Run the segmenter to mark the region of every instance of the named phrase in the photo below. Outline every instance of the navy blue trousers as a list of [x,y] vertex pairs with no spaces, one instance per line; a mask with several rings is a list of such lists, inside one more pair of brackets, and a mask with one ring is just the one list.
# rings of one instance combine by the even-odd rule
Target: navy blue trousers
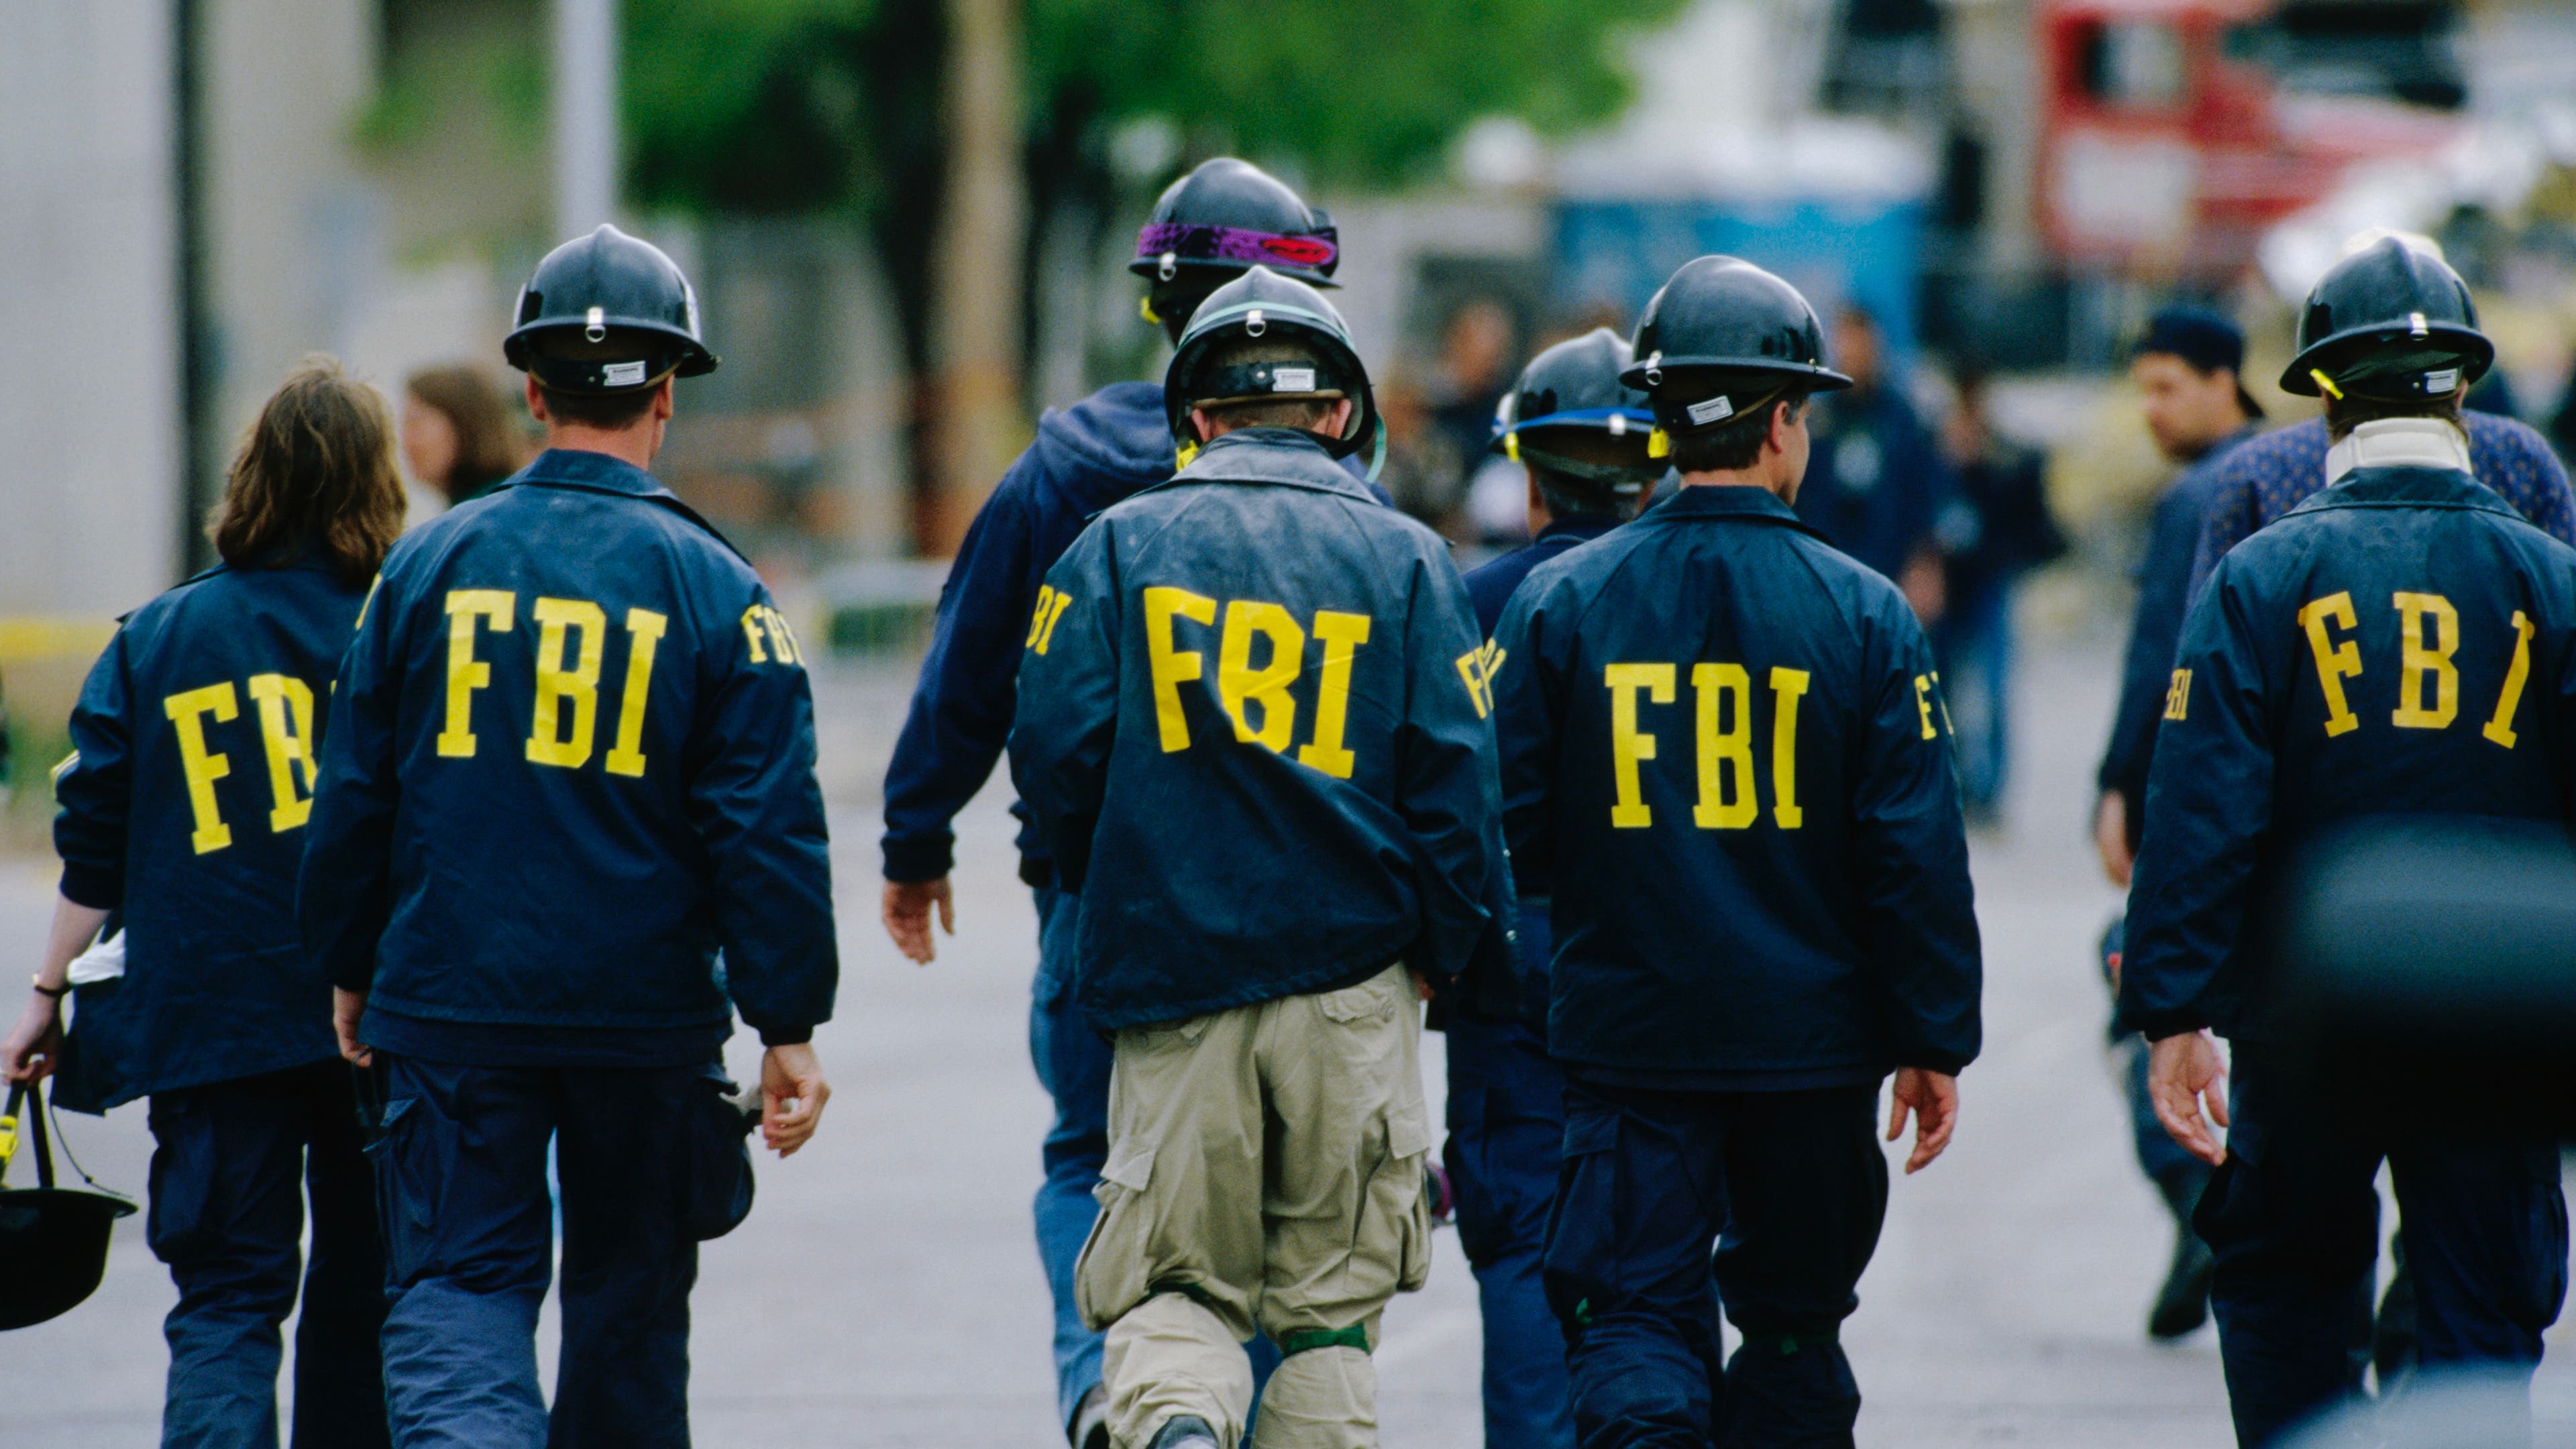
[[[1575,1425],[1583,1449],[1771,1449],[1775,1446],[1850,1446],[1861,1397],[1839,1341],[1840,1324],[1858,1305],[1854,1289],[1875,1248],[1887,1204],[1888,1171],[1874,1134],[1877,1085],[1778,1092],[1669,1093],[1607,1087],[1569,1082],[1563,1168],[1543,1266],[1547,1292],[1568,1337]],[[1745,1340],[1730,1363],[1721,1364],[1718,1305]]]
[[[387,1251],[390,1306],[383,1331],[385,1376],[396,1441],[406,1449],[686,1449],[687,1407],[689,1296],[697,1271],[697,1245],[683,1225],[693,1171],[686,1117],[716,1066],[535,1068],[459,1066],[381,1053],[387,1131],[375,1154]],[[547,1180],[548,1142],[555,1144],[564,1225],[561,1352],[552,1415],[541,1397],[535,1351],[536,1320],[552,1274],[552,1203]]]
[[[292,1441],[296,1449],[380,1446],[389,1442],[377,1340],[384,1314],[383,1263],[347,1067],[331,1060],[291,1071],[154,1094],[147,1110],[155,1145],[149,1180],[148,1244],[169,1267],[181,1299],[164,1321],[171,1356],[161,1442],[172,1449],[275,1448],[278,1442],[277,1381],[282,1354],[281,1324],[303,1295],[297,1331]],[[299,1262],[309,1194],[313,1246],[309,1261]]]
[[[2427,1372],[2471,1367],[2528,1375],[2541,1358],[2543,1331],[2558,1315],[2566,1290],[2568,1227],[2557,1146],[2547,1141],[2480,1141],[2388,1132],[2389,1115],[2358,1104],[2319,1099],[2307,1081],[2256,1051],[2241,1046],[2234,1055],[2229,1155],[2205,1193],[2194,1225],[2217,1257],[2212,1300],[2238,1441],[2249,1449],[2278,1442],[2298,1423],[2358,1392],[2365,1359],[2351,1352],[2357,1310],[2365,1320],[2378,1250],[2375,1175],[2385,1159],[2395,1185],[2406,1265],[2414,1286],[2421,1363]],[[2474,1124],[2473,1109],[2452,1119]]]
[[1564,1340],[1544,1290],[1542,1263],[1564,1140],[1564,1075],[1547,1056],[1539,1034],[1518,1020],[1499,1021],[1452,1012],[1446,1022],[1448,1136],[1443,1154],[1456,1198],[1456,1221],[1462,1245],[1478,1281],[1483,1329],[1482,1385],[1487,1449],[1571,1449],[1575,1443]]

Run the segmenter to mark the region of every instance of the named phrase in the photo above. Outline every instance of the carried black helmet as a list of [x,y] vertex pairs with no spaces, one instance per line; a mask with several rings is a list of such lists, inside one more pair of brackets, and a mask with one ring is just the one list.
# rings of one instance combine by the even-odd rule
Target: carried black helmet
[[2355,396],[2400,403],[2449,397],[2477,381],[2493,366],[2494,344],[2479,331],[2475,308],[2466,284],[2438,255],[2397,235],[2386,235],[2343,258],[2312,289],[2298,317],[2297,353],[2279,382],[2286,391],[2302,395]]
[[1329,288],[1339,260],[1337,233],[1329,216],[1320,208],[1310,207],[1294,190],[1249,162],[1222,156],[1203,163],[1167,187],[1140,233],[1131,273],[1162,283],[1172,283],[1195,271],[1210,285],[1260,265],[1315,287]]
[[[1210,294],[1190,319],[1167,370],[1165,382],[1166,419],[1186,464],[1199,442],[1188,421],[1191,408],[1276,400],[1352,400],[1355,405],[1343,435],[1322,440],[1335,458],[1347,457],[1372,440],[1379,425],[1369,378],[1338,312],[1308,284],[1256,265]],[[1236,343],[1267,341],[1280,344],[1278,357],[1242,360]]]
[[113,1221],[134,1213],[136,1204],[118,1195],[56,1187],[40,1082],[14,1085],[0,1114],[0,1175],[13,1155],[22,1122],[35,1145],[40,1187],[0,1190],[0,1331],[46,1322],[77,1305],[93,1293],[103,1278]]
[[1767,270],[1737,258],[1711,254],[1686,263],[1657,292],[1640,315],[1632,350],[1636,357],[1620,380],[1648,394],[1661,433],[1678,434],[1711,429],[1796,385],[1810,392],[1849,388],[1853,380],[1825,366],[1823,330],[1814,310],[1795,287]]
[[[1490,449],[1514,460],[1609,490],[1623,498],[1638,494],[1664,468],[1647,453],[1654,420],[1645,395],[1621,381],[1633,358],[1627,341],[1604,327],[1554,345],[1534,357],[1498,404]],[[1558,440],[1582,434],[1618,441],[1615,461],[1590,461],[1567,456]],[[1583,450],[1597,455],[1602,451],[1596,444]]]
[[543,259],[519,295],[514,328],[503,344],[507,361],[553,391],[580,394],[616,394],[656,385],[666,376],[697,376],[714,371],[719,360],[704,346],[695,292],[676,264],[660,249],[604,223],[591,233],[558,246]]

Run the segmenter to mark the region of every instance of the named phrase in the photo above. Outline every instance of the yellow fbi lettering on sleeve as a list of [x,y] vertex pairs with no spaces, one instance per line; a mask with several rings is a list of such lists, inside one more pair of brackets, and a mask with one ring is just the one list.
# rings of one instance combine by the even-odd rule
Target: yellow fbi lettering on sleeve
[[2184,721],[2187,717],[2192,671],[2187,668],[2176,668],[2172,673],[2162,719],[2174,722]]
[[1491,639],[1456,659],[1456,666],[1480,718],[1489,717],[1495,705],[1494,682],[1508,653]]
[[746,638],[749,663],[759,665],[774,662],[785,664],[802,664],[801,648],[784,615],[766,603],[755,603],[745,609],[738,623]]
[[[1235,742],[1289,755],[1301,711],[1296,689],[1305,675],[1308,639],[1320,646],[1321,657],[1307,742],[1293,751],[1296,762],[1335,778],[1350,779],[1357,759],[1346,743],[1354,659],[1372,635],[1371,617],[1345,611],[1317,610],[1305,625],[1282,603],[1247,599],[1224,601],[1173,586],[1149,586],[1139,592],[1160,751],[1175,754],[1193,746],[1182,688],[1206,679],[1207,664],[1203,650],[1182,647],[1181,626],[1213,627],[1221,617],[1214,694]],[[1042,654],[1064,606],[1042,600],[1029,647]]]
[[1070,596],[1055,589],[1050,585],[1042,585],[1038,595],[1030,629],[1024,647],[1028,650],[1042,656],[1048,652],[1056,626],[1071,602]]

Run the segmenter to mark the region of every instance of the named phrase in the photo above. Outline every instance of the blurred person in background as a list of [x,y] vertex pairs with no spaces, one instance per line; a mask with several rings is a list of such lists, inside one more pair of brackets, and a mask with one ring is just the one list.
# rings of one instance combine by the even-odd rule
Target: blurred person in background
[[[275,1449],[282,1320],[298,1309],[291,1442],[300,1449],[389,1443],[378,1335],[387,1310],[374,1188],[361,1145],[356,1094],[332,1036],[329,982],[303,947],[292,909],[307,820],[313,808],[319,717],[373,577],[400,528],[405,506],[383,401],[327,358],[311,358],[268,401],[237,453],[211,533],[222,562],[129,614],[92,671],[69,723],[74,752],[57,777],[60,896],[29,1006],[0,1049],[0,1069],[15,1083],[63,1069],[58,1104],[96,1112],[145,1096],[154,1152],[147,1239],[180,1293],[164,1324],[170,1354],[162,1444]],[[71,967],[113,913],[121,913],[122,974],[81,986],[68,1044],[58,1015]],[[300,1264],[310,1195],[310,1257]]]
[[[2193,1220],[2217,1257],[2211,1292],[2238,1441],[2257,1449],[2361,1391],[2362,1362],[2351,1352],[2377,1261],[2378,1171],[2387,1166],[2399,1204],[2422,1372],[2480,1372],[2527,1386],[2567,1290],[2568,1230],[2557,1143],[2519,1112],[2532,1084],[2427,1036],[2358,1052],[2326,1039],[2274,926],[2306,851],[2372,823],[2440,816],[2487,831],[2576,827],[2568,789],[2576,757],[2576,552],[2533,528],[2475,474],[2460,396],[2494,361],[2465,284],[2430,252],[2381,236],[2334,266],[2306,299],[2284,390],[2322,398],[2332,442],[2320,491],[2222,558],[2186,619],[2151,771],[2148,816],[2132,894],[2120,1011],[2151,1040],[2150,1088],[2158,1116],[2176,1141],[2218,1169]],[[2528,1417],[2505,1437],[2481,1442],[2529,1443]],[[2230,1038],[2233,1062],[2223,1067],[2211,1031]]]
[[1515,326],[1510,312],[1496,299],[1478,298],[1464,303],[1450,316],[1442,332],[1442,352],[1427,391],[1431,477],[1435,491],[1407,509],[1428,522],[1472,538],[1495,530],[1508,539],[1515,535],[1510,519],[1517,510],[1507,505],[1498,530],[1490,497],[1481,522],[1473,490],[1481,476],[1515,482],[1507,473],[1488,473],[1490,430],[1496,407],[1511,382]]
[[401,449],[414,480],[437,491],[449,507],[483,496],[523,466],[530,451],[517,418],[518,408],[483,368],[463,363],[421,369],[406,378],[400,422]]
[[[2217,464],[2207,508],[2208,521],[2193,558],[2190,596],[2196,599],[2216,565],[2235,546],[2326,486],[2329,433],[2324,417],[2313,417],[2271,431],[2233,450]],[[2533,524],[2563,542],[2576,543],[2576,494],[2571,494],[2567,471],[2545,437],[2519,420],[2477,410],[2474,391],[2460,418],[2468,441],[2471,468],[2477,479]],[[2420,235],[2372,227],[2346,242],[2346,257],[2388,238],[2440,261],[2440,248]]]
[[1883,333],[1873,315],[1851,304],[1837,312],[1831,337],[1832,355],[1853,380],[1850,391],[1818,400],[1812,460],[1797,499],[1797,515],[1837,548],[1898,584],[1918,619],[1930,629],[1946,611],[1945,580],[1937,528],[1957,486],[1949,461],[1891,372]]
[[[1431,1015],[1447,1035],[1447,1160],[1460,1240],[1478,1280],[1483,1326],[1482,1380],[1487,1449],[1573,1449],[1564,1340],[1545,1295],[1540,1266],[1562,1153],[1564,1075],[1546,1053],[1547,971],[1552,942],[1546,879],[1534,868],[1516,871],[1520,1007],[1511,1013],[1480,1010],[1472,1001],[1436,1002]],[[1534,542],[1465,575],[1481,634],[1489,639],[1510,596],[1531,571],[1634,518],[1666,465],[1648,455],[1654,420],[1645,397],[1619,380],[1634,359],[1625,340],[1607,329],[1597,329],[1544,350],[1528,364],[1494,416],[1492,450],[1525,472],[1525,506]]]
[[[1948,607],[1932,634],[1951,699],[1973,701],[1961,745],[1963,809],[1971,827],[1997,822],[2008,783],[2011,745],[2011,691],[2014,653],[2013,606],[2023,574],[2065,555],[2068,545],[2047,506],[2045,452],[1996,434],[1988,413],[1987,376],[1981,364],[1969,363],[1956,370],[1956,401],[1945,430],[1945,447],[1957,473],[1958,491],[1938,521]],[[1977,680],[1974,692],[1964,691],[1963,670]]]
[[[2115,885],[2127,888],[2145,816],[2146,781],[2160,721],[2165,712],[2190,583],[2191,558],[2201,536],[2218,461],[2254,435],[2264,412],[2241,384],[2244,335],[2226,315],[2204,307],[2174,304],[2156,312],[2132,352],[2131,377],[2139,392],[2144,420],[2159,453],[2182,468],[2159,498],[2135,578],[2138,592],[2111,737],[2097,775],[2096,843],[2105,873]],[[2148,1333],[2159,1340],[2187,1335],[2205,1322],[2212,1257],[2191,1226],[2191,1216],[2210,1177],[2210,1167],[2180,1147],[2160,1126],[2148,1091],[2146,1044],[2114,1011],[2108,1033],[2120,1054],[2135,1155],[2175,1221],[2169,1270],[2149,1311]],[[2123,923],[2116,917],[2104,935],[2101,952],[2107,983],[2116,995]]]
[[[1160,382],[1119,382],[1041,419],[1036,440],[997,484],[967,532],[940,596],[932,640],[884,782],[882,921],[900,951],[919,964],[935,959],[932,919],[953,935],[953,818],[986,782],[1005,747],[1016,702],[1016,677],[1044,578],[1095,513],[1174,474],[1175,442]],[[1053,1299],[1058,1409],[1073,1449],[1105,1449],[1107,1432],[1100,1335],[1084,1326],[1075,1301],[1074,1264],[1099,1210],[1093,1194],[1108,1152],[1109,1044],[1084,1019],[1075,999],[1077,896],[1059,888],[1052,857],[1020,803],[1020,877],[1034,892],[1040,936],[1029,1029],[1032,1059],[1056,1111],[1041,1153],[1045,1176],[1033,1203],[1037,1246]],[[1177,344],[1201,301],[1255,265],[1328,288],[1341,256],[1331,219],[1282,183],[1241,159],[1208,160],[1166,189],[1141,232],[1130,270],[1146,284],[1139,311]],[[1267,1343],[1255,1343],[1256,1381],[1277,1361]]]
[[[737,1016],[761,1038],[759,1128],[781,1158],[810,1141],[830,1093],[811,1039],[830,1015],[838,977],[826,819],[817,781],[810,682],[795,637],[751,566],[647,470],[667,439],[678,379],[713,372],[693,288],[659,248],[604,225],[549,252],[522,290],[505,349],[549,445],[506,490],[428,521],[391,549],[331,688],[296,903],[306,949],[330,977],[341,1054],[362,1072],[386,1245],[385,1401],[401,1444],[486,1449],[617,1449],[688,1444],[690,1302],[704,1240],[732,1231],[751,1205],[748,1120],[722,1062]],[[559,1280],[560,1349],[550,1406],[536,1356],[541,1306]],[[549,1178],[561,1187],[559,1263]]]

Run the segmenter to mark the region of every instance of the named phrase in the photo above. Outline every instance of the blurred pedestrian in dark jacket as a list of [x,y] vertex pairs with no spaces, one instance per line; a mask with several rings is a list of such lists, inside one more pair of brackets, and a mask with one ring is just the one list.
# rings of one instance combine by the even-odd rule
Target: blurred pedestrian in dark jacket
[[[2042,450],[1995,434],[1988,413],[1987,378],[1981,364],[1962,365],[1956,376],[1957,398],[1944,441],[1956,468],[1958,490],[1939,518],[1937,533],[1943,552],[1947,609],[1932,636],[1952,698],[1968,705],[1970,717],[1960,736],[1964,810],[1971,825],[1987,823],[1998,813],[2007,783],[2010,753],[2010,694],[2014,645],[2011,610],[2021,577],[2030,570],[2064,555],[2068,544],[2048,509],[2045,493],[2046,454]],[[1962,670],[1978,679],[1974,692],[1961,689]]]
[[1812,460],[1796,506],[1799,518],[1844,552],[1898,584],[1919,619],[1929,628],[1945,613],[1944,580],[1937,534],[1938,521],[1957,484],[1935,437],[1911,405],[1884,357],[1884,338],[1874,317],[1854,306],[1839,313],[1833,326],[1832,353],[1854,380],[1851,390],[1818,401]]
[[462,363],[419,369],[406,379],[399,434],[404,459],[416,481],[437,491],[450,506],[484,495],[524,465],[530,455],[527,439],[514,414],[517,409],[482,368]]

